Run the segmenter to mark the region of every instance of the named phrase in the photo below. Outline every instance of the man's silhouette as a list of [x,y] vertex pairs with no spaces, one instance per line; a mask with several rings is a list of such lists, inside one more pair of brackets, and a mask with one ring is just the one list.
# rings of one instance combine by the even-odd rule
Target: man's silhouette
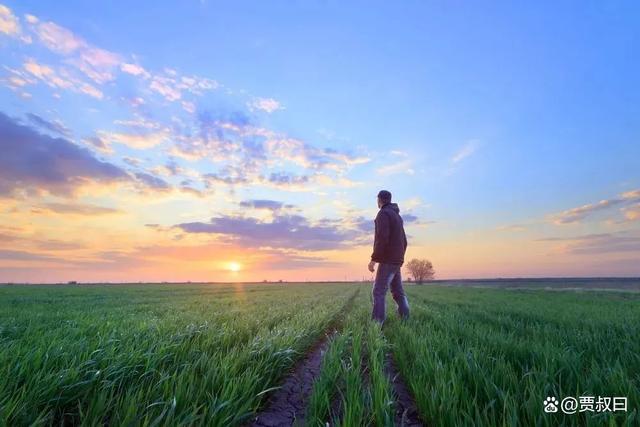
[[373,253],[368,268],[373,273],[376,261],[379,265],[373,287],[373,303],[372,318],[383,324],[385,317],[385,300],[387,289],[391,286],[391,293],[398,307],[398,313],[404,319],[408,318],[409,314],[408,302],[402,286],[401,275],[401,270],[407,245],[407,241],[403,226],[403,221],[399,213],[399,209],[397,203],[391,203],[391,192],[382,189],[378,194],[377,199],[379,211],[375,219],[375,233]]

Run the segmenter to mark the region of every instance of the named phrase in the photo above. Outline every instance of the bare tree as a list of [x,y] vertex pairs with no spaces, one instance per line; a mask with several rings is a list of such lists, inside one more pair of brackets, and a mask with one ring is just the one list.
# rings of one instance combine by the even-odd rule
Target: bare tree
[[432,263],[428,260],[424,259],[413,259],[407,263],[405,267],[413,278],[415,282],[420,284],[427,280],[431,280],[434,278],[435,274]]

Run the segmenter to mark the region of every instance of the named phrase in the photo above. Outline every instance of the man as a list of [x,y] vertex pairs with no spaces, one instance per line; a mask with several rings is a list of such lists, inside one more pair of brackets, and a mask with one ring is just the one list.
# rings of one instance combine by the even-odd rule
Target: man
[[375,219],[375,232],[373,253],[368,267],[369,271],[374,272],[376,261],[379,265],[373,287],[373,301],[372,318],[383,324],[385,318],[385,301],[387,289],[390,285],[392,295],[398,307],[398,313],[403,319],[407,319],[409,315],[409,308],[407,299],[402,286],[401,275],[401,267],[403,263],[407,245],[407,241],[403,226],[403,221],[399,213],[399,209],[397,203],[391,203],[391,192],[382,189],[378,194],[377,199],[379,211]]

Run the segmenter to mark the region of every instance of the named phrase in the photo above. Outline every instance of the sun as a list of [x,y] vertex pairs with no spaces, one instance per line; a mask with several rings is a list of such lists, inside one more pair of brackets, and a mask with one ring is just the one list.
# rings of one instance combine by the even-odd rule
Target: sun
[[233,262],[233,261],[228,263],[227,269],[232,272],[237,272],[241,270],[241,264],[237,262]]

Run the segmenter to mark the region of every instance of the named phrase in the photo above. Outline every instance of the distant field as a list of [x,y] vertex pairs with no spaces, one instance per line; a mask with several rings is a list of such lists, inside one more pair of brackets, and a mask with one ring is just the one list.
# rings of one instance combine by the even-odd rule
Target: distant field
[[640,278],[532,278],[525,278],[521,279],[497,279],[439,280],[432,283],[439,285],[460,286],[489,287],[497,287],[510,289],[515,288],[538,289],[575,290],[582,290],[586,291],[599,290],[640,291]]
[[[324,344],[320,368],[304,407],[304,425],[397,425],[399,400],[386,368],[392,358],[413,399],[423,423],[434,426],[561,425],[640,425],[640,294],[633,292],[558,292],[524,289],[499,289],[444,285],[407,286],[413,316],[405,324],[396,320],[392,298],[388,298],[388,323],[381,329],[369,320],[370,284],[285,284],[174,285],[0,286],[0,425],[245,425],[264,412],[293,367],[297,367],[328,331],[333,331]],[[599,396],[627,396],[628,412],[562,414],[542,411],[545,397]]]

